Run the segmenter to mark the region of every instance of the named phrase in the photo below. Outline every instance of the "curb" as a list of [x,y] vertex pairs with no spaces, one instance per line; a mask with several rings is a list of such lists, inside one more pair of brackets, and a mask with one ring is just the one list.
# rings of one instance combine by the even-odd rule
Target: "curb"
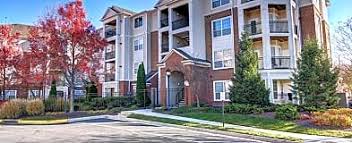
[[16,119],[12,119],[0,120],[0,125],[54,125],[67,124],[79,122],[94,120],[101,119],[107,119],[117,121],[115,120],[120,120],[120,119],[119,115],[100,115],[98,116],[93,116],[77,118],[66,119],[48,120],[36,120]]
[[52,125],[65,124],[69,123],[68,120],[68,119],[51,120],[24,120],[21,119],[17,120],[17,125]]

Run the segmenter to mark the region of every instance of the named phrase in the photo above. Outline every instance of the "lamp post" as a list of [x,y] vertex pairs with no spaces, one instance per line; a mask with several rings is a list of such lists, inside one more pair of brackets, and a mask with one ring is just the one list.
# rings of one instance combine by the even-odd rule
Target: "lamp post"
[[169,107],[169,103],[170,103],[169,99],[170,93],[170,80],[171,72],[169,71],[166,72],[167,78],[167,99],[166,97],[167,101],[166,104],[168,105],[166,105],[168,109]]

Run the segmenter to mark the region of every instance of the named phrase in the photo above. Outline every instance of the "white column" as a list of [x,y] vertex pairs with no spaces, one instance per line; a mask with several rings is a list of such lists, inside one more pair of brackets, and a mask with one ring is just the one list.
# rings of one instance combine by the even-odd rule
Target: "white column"
[[120,76],[121,70],[120,72],[121,59],[121,55],[120,57],[119,53],[122,53],[121,48],[119,42],[120,44],[119,37],[122,35],[119,35],[120,31],[120,19],[118,16],[116,19],[116,31],[115,48],[115,81],[118,81]]
[[271,51],[270,34],[269,16],[269,14],[268,1],[261,1],[261,15],[262,31],[263,35],[262,39],[263,43],[263,57],[264,69],[271,69],[272,66],[271,61]]
[[172,30],[172,23],[173,17],[172,8],[169,7],[168,9],[169,13],[168,19],[169,19],[168,23],[169,21],[169,40],[168,38],[169,42],[169,50],[170,52],[173,47],[173,43]]
[[274,98],[273,83],[273,79],[271,78],[269,73],[266,74],[268,74],[267,77],[267,87],[269,90],[270,91],[269,98],[270,103],[274,103]]
[[293,10],[291,4],[292,3],[288,3],[287,5],[286,3],[288,25],[288,30],[290,34],[289,33],[288,44],[290,59],[290,67],[292,68],[296,67],[296,49],[295,35],[295,26],[293,14]]
[[242,8],[238,10],[238,24],[239,28],[238,26],[239,34],[240,39],[241,37],[241,35],[244,31],[244,24],[245,26],[244,19],[244,8],[243,10]]

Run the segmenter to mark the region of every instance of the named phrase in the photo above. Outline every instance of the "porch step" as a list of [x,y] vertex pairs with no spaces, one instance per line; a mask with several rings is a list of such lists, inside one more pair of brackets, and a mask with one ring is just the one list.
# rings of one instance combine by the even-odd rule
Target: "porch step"
[[182,107],[186,105],[184,100],[183,100],[178,103],[180,108],[181,107]]

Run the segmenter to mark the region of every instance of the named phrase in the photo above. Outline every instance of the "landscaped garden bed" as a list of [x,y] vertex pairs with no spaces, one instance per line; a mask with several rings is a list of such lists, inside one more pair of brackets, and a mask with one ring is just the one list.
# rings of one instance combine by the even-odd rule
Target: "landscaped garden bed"
[[75,112],[68,112],[69,106],[68,101],[60,98],[51,97],[45,100],[25,100],[19,99],[7,101],[7,102],[0,106],[0,119],[18,119],[19,122],[27,124],[27,121],[30,121],[29,125],[33,122],[38,122],[38,124],[52,124],[52,122],[60,124],[61,123],[67,123],[68,119],[101,115],[116,115],[123,111],[137,109],[136,102],[134,97],[115,97],[103,98],[99,97],[89,98],[83,98],[75,100]]
[[[236,113],[230,111],[234,111],[229,109],[228,105],[225,109],[225,122],[230,124],[246,126],[259,128],[264,129],[276,130],[281,131],[314,135],[337,137],[350,138],[352,137],[351,124],[347,127],[348,126],[336,126],[333,124],[326,124],[329,123],[339,123],[336,125],[342,125],[341,121],[348,121],[351,119],[342,119],[338,117],[344,117],[341,113],[349,113],[350,109],[340,109],[340,112],[333,110],[335,112],[329,111],[325,111],[330,113],[328,117],[324,116],[316,116],[317,114],[322,115],[320,114],[326,115],[324,111],[320,112],[321,113],[315,112],[309,115],[307,112],[303,112],[300,114],[296,113],[286,112],[280,111],[281,117],[277,117],[277,112],[264,112],[264,109],[260,109],[251,108],[256,111],[249,111],[251,107],[239,105],[246,108],[238,109],[239,106],[236,105],[237,108]],[[178,109],[166,110],[156,110],[157,112],[161,112],[180,116],[198,119],[221,122],[223,121],[222,111],[221,108],[214,108],[208,107],[194,108],[182,107]],[[334,117],[329,116],[333,113],[340,113]],[[305,118],[308,114],[310,118]],[[284,107],[286,111],[286,108],[292,108],[290,107]],[[258,112],[258,110],[263,111],[263,112]],[[276,107],[280,109],[280,106]],[[291,109],[287,110],[290,111]],[[322,121],[320,120],[325,119]]]

